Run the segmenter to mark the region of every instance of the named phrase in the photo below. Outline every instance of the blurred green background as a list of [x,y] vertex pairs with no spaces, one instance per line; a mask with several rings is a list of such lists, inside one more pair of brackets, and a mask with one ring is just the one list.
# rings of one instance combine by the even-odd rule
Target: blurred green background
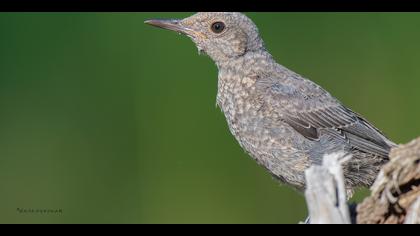
[[[196,48],[188,38],[142,24],[145,19],[156,17],[178,18],[188,16],[192,13],[0,13],[0,223],[295,223],[306,218],[306,205],[302,195],[278,183],[243,152],[229,132],[223,115],[215,105],[217,78],[217,68],[208,57],[198,55]],[[407,142],[420,134],[420,29],[420,13],[248,13],[258,26],[268,49],[280,63],[320,84],[347,105],[366,117],[398,143]],[[63,209],[63,214],[19,213],[16,208],[31,209]],[[356,196],[356,202],[366,194],[366,190]]]

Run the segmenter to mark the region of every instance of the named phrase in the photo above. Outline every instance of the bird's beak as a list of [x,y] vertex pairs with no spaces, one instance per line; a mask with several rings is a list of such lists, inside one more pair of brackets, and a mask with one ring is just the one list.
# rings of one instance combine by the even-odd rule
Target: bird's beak
[[184,33],[185,34],[188,30],[187,28],[180,25],[180,20],[174,19],[149,19],[151,20],[146,20],[144,23],[157,27],[173,31],[180,33]]
[[143,23],[148,24],[157,27],[177,32],[183,34],[188,35],[193,37],[197,37],[204,38],[204,35],[199,32],[193,30],[180,24],[181,20],[175,19],[149,19],[151,20],[147,20]]

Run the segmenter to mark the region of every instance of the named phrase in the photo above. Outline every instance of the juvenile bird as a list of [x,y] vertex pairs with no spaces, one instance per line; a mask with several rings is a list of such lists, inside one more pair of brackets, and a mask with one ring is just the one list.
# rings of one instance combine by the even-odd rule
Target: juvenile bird
[[255,24],[245,14],[234,12],[201,12],[184,19],[176,20],[172,19],[168,20],[157,19],[145,21],[147,24],[174,31],[187,36],[195,43],[199,51],[207,54],[218,66],[218,82],[217,103],[225,115],[230,131],[245,151],[277,179],[302,191],[305,189],[305,181],[304,172],[309,166],[321,164],[324,154],[341,151],[353,156],[342,166],[348,191],[360,186],[371,186],[381,166],[388,161],[389,150],[396,145],[365,119],[345,106],[321,87],[313,82],[277,63],[266,49]]

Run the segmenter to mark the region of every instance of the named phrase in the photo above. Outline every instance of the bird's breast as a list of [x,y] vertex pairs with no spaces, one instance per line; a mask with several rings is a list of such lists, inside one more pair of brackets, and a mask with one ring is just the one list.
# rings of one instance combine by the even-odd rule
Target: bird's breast
[[[255,87],[256,77],[250,76],[241,76],[226,74],[220,74],[218,86],[217,103],[225,115],[230,131],[234,136],[240,145],[251,157],[268,170],[275,176],[299,187],[302,186],[303,180],[302,174],[304,169],[308,168],[309,162],[305,156],[299,154],[306,144],[300,144],[298,137],[290,126],[282,123],[276,115],[272,107],[267,107],[261,99],[262,94]],[[285,177],[289,172],[298,177],[292,179]]]
[[229,128],[231,132],[245,150],[252,153],[253,146],[260,142],[270,142],[263,137],[270,138],[268,134],[269,130],[267,127],[270,126],[270,117],[267,116],[261,108],[262,105],[254,85],[257,77],[251,75],[243,76],[228,74],[222,74],[219,77],[218,91],[217,98],[217,103],[225,115]]
[[218,86],[217,103],[224,113],[230,125],[236,126],[240,123],[249,118],[258,116],[258,110],[257,97],[255,93],[255,87],[254,89],[255,79],[251,76],[243,76],[231,74],[227,73],[228,74],[220,74],[219,79]]

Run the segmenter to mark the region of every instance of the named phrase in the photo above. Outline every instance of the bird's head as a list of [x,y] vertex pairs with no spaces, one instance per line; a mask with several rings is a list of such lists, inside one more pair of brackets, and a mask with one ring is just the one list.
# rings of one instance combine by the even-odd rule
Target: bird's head
[[154,19],[145,21],[145,23],[158,27],[174,31],[187,36],[193,40],[200,52],[203,52],[210,56],[216,63],[221,63],[227,60],[245,55],[247,52],[259,50],[264,48],[263,42],[259,35],[257,27],[248,17],[241,13],[235,12],[201,12],[183,19]]

